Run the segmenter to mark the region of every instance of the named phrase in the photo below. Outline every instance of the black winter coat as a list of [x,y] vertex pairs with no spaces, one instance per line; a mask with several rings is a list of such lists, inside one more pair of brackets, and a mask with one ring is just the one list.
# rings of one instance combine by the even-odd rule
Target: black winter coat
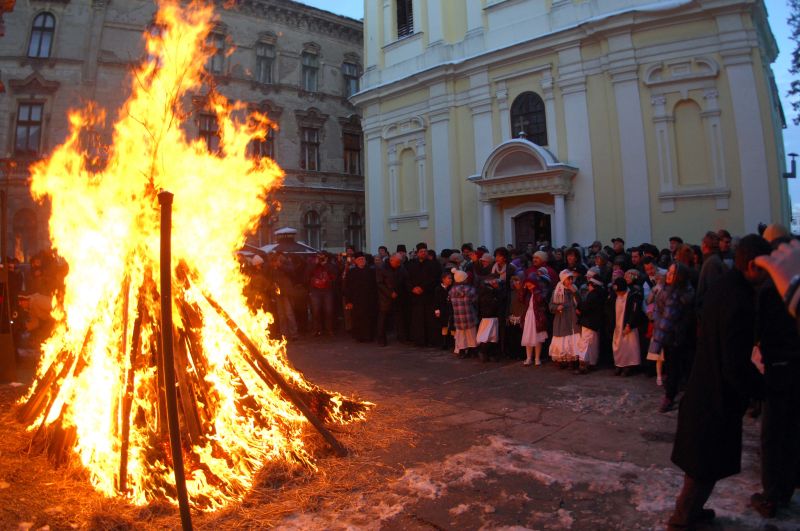
[[751,397],[760,395],[760,376],[750,360],[754,339],[755,307],[754,290],[742,273],[735,269],[728,272],[708,290],[705,298],[696,355],[685,394],[680,403],[677,432],[671,458],[673,462],[692,478],[707,481],[714,481],[739,473],[741,465],[742,435],[742,418]]
[[605,317],[606,301],[608,296],[605,289],[601,287],[595,287],[593,290],[588,292],[585,300],[580,303],[578,307],[580,313],[578,323],[582,326],[597,332],[601,331],[605,322]]
[[[392,308],[394,304],[398,304],[405,299],[407,289],[406,285],[407,275],[406,270],[401,266],[396,269],[392,268],[388,262],[379,267],[375,270],[378,295],[378,299],[379,311],[388,312]],[[392,293],[397,293],[397,297],[392,299]]]
[[[440,281],[441,270],[437,261],[427,260],[419,261],[418,258],[410,261],[406,264],[407,278],[406,287],[410,295],[411,304],[432,303],[435,289]],[[422,295],[417,295],[410,291],[416,286],[422,287],[423,291]]]
[[449,288],[445,288],[441,283],[435,287],[433,309],[434,311],[439,310],[441,314],[436,319],[437,323],[442,327],[445,327],[449,325],[451,310],[451,306],[448,300]]
[[504,318],[507,298],[505,289],[501,286],[495,289],[487,284],[483,283],[478,290],[477,305],[479,318]]

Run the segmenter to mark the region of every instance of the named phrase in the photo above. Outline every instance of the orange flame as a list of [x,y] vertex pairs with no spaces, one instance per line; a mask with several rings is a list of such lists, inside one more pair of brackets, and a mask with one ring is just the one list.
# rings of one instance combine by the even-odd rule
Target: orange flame
[[[277,370],[297,388],[310,392],[320,391],[289,366],[283,342],[269,339],[266,332],[271,316],[248,309],[242,293],[246,283],[232,255],[256,227],[265,210],[267,192],[280,184],[283,173],[273,160],[247,158],[248,143],[265,136],[269,121],[260,114],[237,121],[244,108],[211,91],[206,97],[207,107],[219,123],[219,153],[210,153],[203,140],[189,140],[184,127],[191,112],[191,96],[204,90],[204,63],[211,52],[203,45],[213,24],[213,8],[200,2],[182,8],[177,1],[161,1],[156,21],[160,31],[145,34],[148,57],[133,73],[130,95],[113,126],[113,142],[105,154],[102,167],[81,139],[104,124],[105,113],[93,106],[69,114],[70,136],[50,157],[33,168],[31,189],[36,200],[51,200],[50,232],[54,246],[70,265],[62,300],[53,301],[58,325],[45,343],[36,379],[24,402],[48,383],[47,370],[59,375],[53,403],[30,425],[31,429],[59,426],[76,431],[73,449],[90,473],[92,483],[106,495],[118,495],[123,425],[130,425],[126,496],[137,505],[158,497],[176,501],[171,462],[162,448],[165,422],[159,407],[156,362],[158,323],[158,298],[151,275],[158,270],[159,248],[157,193],[161,188],[175,192],[173,216],[173,263],[185,265],[192,273],[192,285],[175,285],[176,296],[204,317],[193,318],[184,307],[174,306],[175,326],[186,350],[182,378],[203,383],[195,398],[202,434],[184,441],[189,496],[198,509],[216,509],[243,496],[263,462],[282,458],[315,467],[300,438],[308,421],[247,363],[245,350],[223,319],[213,312],[202,293],[210,294],[231,316]],[[346,413],[340,409],[347,399],[331,393],[329,419],[343,423],[363,416],[363,409]],[[129,415],[121,405],[128,399]],[[185,336],[198,338],[195,346]]]

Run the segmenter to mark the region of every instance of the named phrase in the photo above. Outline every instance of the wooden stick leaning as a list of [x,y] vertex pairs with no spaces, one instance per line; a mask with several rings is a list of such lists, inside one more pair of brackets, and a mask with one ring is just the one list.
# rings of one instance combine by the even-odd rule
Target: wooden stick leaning
[[233,319],[205,290],[201,290],[206,301],[223,319],[246,348],[251,357],[246,358],[251,367],[266,381],[275,383],[317,430],[339,456],[343,457],[347,455],[347,450],[331,433],[305,403],[295,389],[273,368],[262,354],[259,349],[236,323]]

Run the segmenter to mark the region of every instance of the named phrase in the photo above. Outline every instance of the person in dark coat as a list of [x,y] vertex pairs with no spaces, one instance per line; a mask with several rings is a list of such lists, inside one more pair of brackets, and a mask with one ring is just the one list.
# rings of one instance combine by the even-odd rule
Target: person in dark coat
[[750,360],[754,343],[755,295],[754,285],[763,279],[764,274],[754,263],[755,257],[770,253],[770,245],[758,235],[748,235],[741,240],[735,256],[735,268],[724,275],[706,294],[697,351],[684,396],[680,403],[676,436],[671,457],[672,461],[685,473],[683,487],[677,499],[675,510],[668,522],[668,529],[692,529],[698,522],[713,519],[714,511],[703,508],[718,480],[739,473],[741,466],[742,436],[742,419],[751,397],[759,395],[760,376]]
[[451,310],[449,300],[449,291],[453,283],[452,273],[449,271],[442,273],[440,283],[436,286],[434,294],[434,304],[433,304],[435,320],[439,328],[441,340],[440,350],[447,350],[451,345],[451,328],[450,324],[451,316]]
[[349,270],[344,295],[346,308],[352,311],[353,321],[351,331],[353,338],[360,342],[369,342],[373,341],[374,328],[377,306],[377,288],[375,271],[368,265],[368,261],[363,253],[357,252],[354,256],[355,267]]
[[763,516],[769,518],[774,517],[778,509],[788,505],[800,480],[800,384],[800,335],[773,281],[769,279],[759,290],[757,300],[756,338],[761,359],[759,366],[765,381],[765,398],[762,415],[761,448],[762,483],[763,491],[752,495],[750,504]]
[[585,374],[598,363],[600,347],[600,333],[604,326],[606,301],[608,296],[602,281],[593,273],[589,278],[587,296],[579,303],[577,311],[578,317],[578,323],[581,327],[581,338],[579,342],[579,365],[575,372],[577,374]]
[[387,346],[386,330],[390,317],[394,317],[394,326],[397,342],[404,342],[408,341],[405,313],[407,309],[401,304],[405,302],[404,297],[406,290],[406,271],[402,266],[403,256],[399,253],[394,253],[383,266],[376,269],[376,279],[378,295],[378,315],[376,329],[376,339],[379,346]]
[[440,270],[437,262],[428,260],[427,245],[420,242],[417,246],[417,258],[406,263],[406,270],[408,275],[407,282],[411,308],[410,335],[416,346],[421,347],[428,345],[434,345],[436,341],[436,325],[433,307],[434,291],[440,279]]

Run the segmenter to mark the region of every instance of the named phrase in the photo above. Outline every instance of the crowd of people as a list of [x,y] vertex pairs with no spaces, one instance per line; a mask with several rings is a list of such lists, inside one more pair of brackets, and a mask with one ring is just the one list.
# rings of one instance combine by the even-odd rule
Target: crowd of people
[[275,331],[291,340],[304,335],[332,335],[341,327],[357,341],[385,346],[391,341],[404,345],[446,350],[459,359],[476,358],[482,362],[518,358],[525,367],[540,367],[549,359],[553,365],[581,376],[607,365],[621,378],[639,373],[652,376],[664,392],[658,411],[672,411],[682,391],[673,460],[685,473],[685,480],[668,527],[682,530],[714,518],[713,510],[703,508],[716,481],[740,471],[742,416],[755,403],[761,408],[763,492],[755,493],[749,502],[762,516],[771,517],[789,502],[800,481],[800,351],[797,314],[798,280],[771,280],[765,271],[770,268],[769,253],[791,242],[796,255],[800,246],[779,224],[761,228],[761,234],[735,238],[727,231],[707,232],[696,246],[675,235],[665,250],[648,243],[628,248],[623,238],[614,238],[607,247],[597,240],[585,249],[577,245],[554,249],[545,243],[521,249],[502,247],[491,250],[465,242],[460,249],[431,250],[421,241],[410,252],[400,244],[393,255],[382,245],[374,256],[350,248],[339,256],[321,251],[311,259],[286,255],[254,256],[248,266],[252,281],[249,294],[251,302],[276,315]]

